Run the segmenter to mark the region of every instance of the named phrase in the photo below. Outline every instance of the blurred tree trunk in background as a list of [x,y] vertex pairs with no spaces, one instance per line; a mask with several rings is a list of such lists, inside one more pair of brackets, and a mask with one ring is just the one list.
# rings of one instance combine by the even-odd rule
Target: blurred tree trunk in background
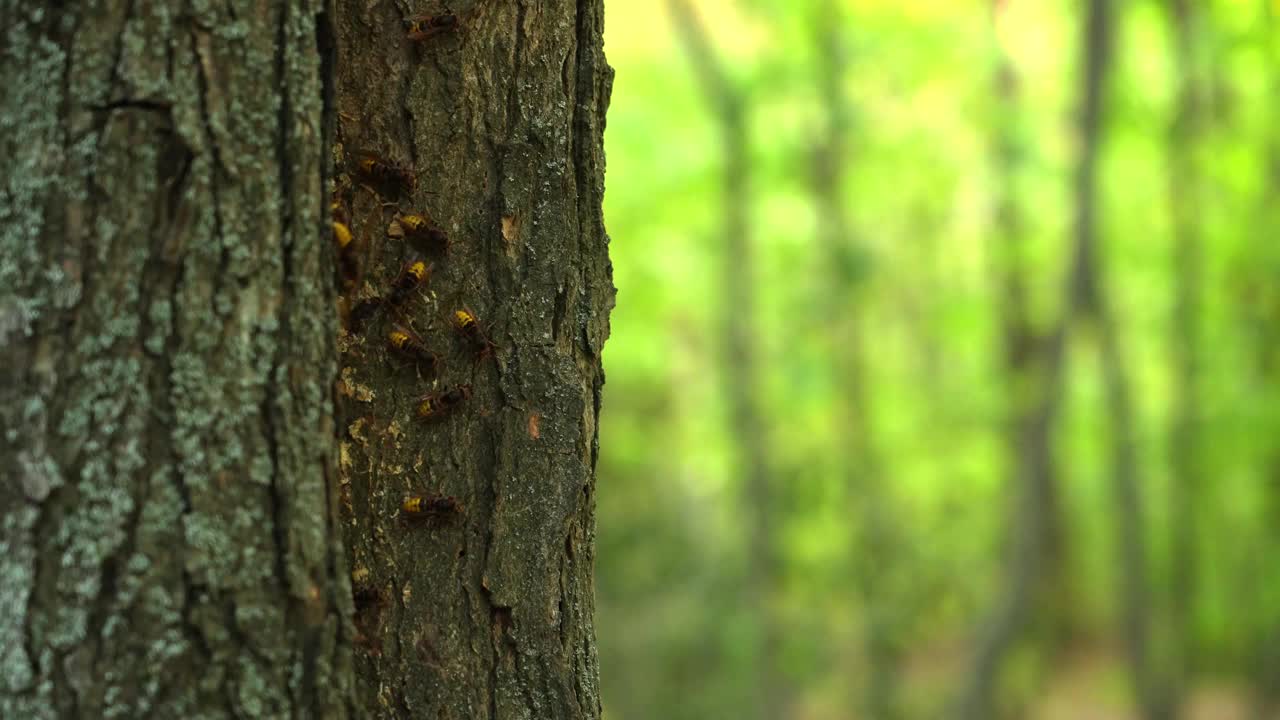
[[0,415],[3,419],[0,563],[0,713],[5,718],[345,717],[353,713],[349,588],[333,504],[332,382],[335,372],[332,260],[325,204],[326,135],[322,53],[328,23],[321,2],[253,4],[235,1],[174,9],[166,3],[50,4],[5,2],[0,7],[6,38],[0,57],[0,145],[9,167],[0,196]]
[[1169,528],[1170,534],[1170,681],[1160,688],[1170,694],[1159,701],[1176,718],[1184,689],[1194,676],[1195,607],[1198,546],[1196,517],[1201,485],[1198,445],[1200,436],[1199,364],[1198,358],[1202,252],[1199,225],[1203,210],[1200,194],[1201,175],[1198,158],[1202,141],[1204,89],[1198,59],[1199,34],[1204,32],[1198,5],[1191,0],[1169,0],[1176,88],[1175,110],[1169,136],[1169,198],[1174,244],[1174,297],[1172,322],[1173,342],[1174,396],[1169,429],[1171,479]]
[[[1258,232],[1254,250],[1263,260],[1260,267],[1250,267],[1243,311],[1249,319],[1257,354],[1256,363],[1258,384],[1268,389],[1266,396],[1275,404],[1280,404],[1280,310],[1280,253],[1276,253],[1274,229],[1280,226],[1280,7],[1270,0],[1264,3],[1266,66],[1270,71],[1270,124],[1266,133],[1258,227],[1268,229]],[[1255,670],[1256,696],[1254,712],[1256,720],[1271,720],[1280,714],[1280,605],[1274,592],[1263,594],[1263,617],[1254,654],[1257,666]],[[1267,488],[1263,496],[1267,504],[1265,516],[1270,532],[1260,568],[1273,570],[1275,554],[1280,551],[1280,441],[1274,441],[1261,475]]]
[[[1053,512],[1052,428],[1060,401],[1067,343],[1076,320],[1091,320],[1098,339],[1112,439],[1112,479],[1116,516],[1119,583],[1117,601],[1123,617],[1122,631],[1133,672],[1135,696],[1144,719],[1160,718],[1148,654],[1145,549],[1132,401],[1112,308],[1104,289],[1097,236],[1097,165],[1103,127],[1103,104],[1112,48],[1113,24],[1109,0],[1090,0],[1085,18],[1081,48],[1082,104],[1077,122],[1081,149],[1075,177],[1076,206],[1073,233],[1073,250],[1060,321],[1044,345],[1044,382],[1027,383],[1032,410],[1015,442],[1021,449],[1019,465],[1024,496],[1016,514],[1009,585],[979,640],[971,675],[961,695],[957,716],[966,720],[991,717],[991,696],[998,680],[999,662],[1031,608],[1043,572],[1036,567],[1050,547],[1047,519]],[[1006,313],[1006,363],[1012,373],[1027,341],[1016,316]],[[1002,255],[1005,302],[1022,308],[1024,292],[1009,261],[1017,255]],[[1001,224],[1006,233],[1018,231],[1007,200],[1000,203]],[[1006,58],[997,73],[1002,88],[1008,81],[1002,77],[1009,66]],[[1008,140],[997,140],[997,157],[1017,157],[1000,148]],[[1010,181],[1006,158],[999,173]],[[1014,96],[1003,90],[1006,103]],[[1015,408],[1025,401],[1015,397]]]
[[[996,285],[1000,290],[1002,356],[1009,387],[1005,433],[1011,475],[1010,534],[1007,544],[1006,584],[977,639],[974,657],[954,716],[962,720],[981,720],[994,715],[993,698],[1003,663],[1025,626],[1039,619],[1050,626],[1050,646],[1057,643],[1056,623],[1067,600],[1065,535],[1062,527],[1057,475],[1053,454],[1053,436],[1061,402],[1067,335],[1080,298],[1070,284],[1059,322],[1046,339],[1037,332],[1027,311],[1031,303],[1027,289],[1024,227],[1019,198],[1019,179],[1025,151],[1020,133],[1020,96],[1017,69],[999,37],[998,28],[1005,5],[1001,0],[992,0],[992,15],[994,32],[996,120],[993,142],[997,244],[991,249]],[[1049,609],[1048,617],[1032,618],[1032,609]]]
[[723,158],[723,214],[722,231],[723,284],[722,327],[725,357],[724,395],[730,409],[730,429],[736,457],[733,474],[743,478],[749,522],[747,533],[751,611],[758,620],[762,633],[757,671],[760,717],[783,718],[790,699],[779,664],[780,630],[774,616],[773,593],[779,573],[774,541],[773,497],[768,443],[759,406],[755,340],[756,334],[753,247],[749,213],[752,208],[748,114],[748,99],[725,71],[694,8],[685,0],[668,0],[675,27],[720,132]]
[[[341,337],[340,427],[345,528],[356,594],[357,674],[363,707],[377,717],[460,718],[596,718],[601,712],[593,620],[594,496],[602,383],[601,355],[614,293],[602,215],[604,118],[613,78],[602,51],[603,8],[601,0],[456,3],[457,24],[415,43],[406,39],[401,5],[337,0],[337,197],[359,242],[368,243],[353,301],[386,294],[405,262],[430,250],[387,234],[396,213],[420,212],[451,236],[449,251],[425,254],[435,267],[425,286]],[[355,164],[366,151],[417,170],[418,186],[376,194],[363,183]],[[390,351],[389,332],[403,326],[443,360],[439,373],[400,360]],[[466,385],[473,394],[442,420],[426,421],[414,417],[417,397]],[[412,495],[455,498],[432,522],[405,521],[401,500]],[[465,308],[473,311],[495,348],[472,345],[452,326],[453,312]]]
[[1107,289],[1098,231],[1097,167],[1104,123],[1106,85],[1114,43],[1114,9],[1110,0],[1091,0],[1085,21],[1085,36],[1082,44],[1083,100],[1078,129],[1082,147],[1076,177],[1076,216],[1075,220],[1076,266],[1075,279],[1082,317],[1092,322],[1097,338],[1110,426],[1112,486],[1116,528],[1117,574],[1117,607],[1121,614],[1120,634],[1126,646],[1135,698],[1140,717],[1150,720],[1166,717],[1167,709],[1161,706],[1149,649],[1148,626],[1149,612],[1142,498],[1136,443],[1136,421],[1131,388],[1124,365],[1124,356],[1113,307]]
[[866,390],[865,334],[862,319],[862,303],[858,295],[865,249],[859,247],[846,210],[845,174],[849,161],[848,139],[853,121],[845,90],[848,70],[848,51],[843,35],[847,25],[839,4],[833,0],[819,0],[813,19],[818,54],[818,86],[825,113],[825,130],[814,149],[814,191],[821,251],[826,254],[828,303],[840,309],[832,323],[830,350],[838,393],[836,414],[842,446],[832,451],[843,466],[856,529],[854,540],[854,583],[861,600],[864,655],[869,675],[856,685],[864,688],[862,717],[872,720],[891,720],[898,717],[896,684],[902,651],[897,638],[897,609],[889,594],[888,574],[897,566],[894,559],[893,516],[886,501],[883,461],[876,449],[870,422],[871,413]]

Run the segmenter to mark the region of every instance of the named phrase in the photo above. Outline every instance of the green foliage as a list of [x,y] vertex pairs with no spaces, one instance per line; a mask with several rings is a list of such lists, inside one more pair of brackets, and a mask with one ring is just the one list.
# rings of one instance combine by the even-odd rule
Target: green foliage
[[[780,657],[796,717],[851,717],[860,700],[868,619],[892,606],[890,628],[904,651],[899,679],[910,717],[936,717],[963,678],[979,621],[998,599],[1015,490],[1004,422],[1023,392],[1005,370],[1001,344],[1004,301],[994,270],[1004,240],[993,209],[1002,191],[993,153],[1000,132],[1016,143],[1013,197],[1021,219],[1019,258],[1032,328],[1046,334],[1060,322],[1073,221],[1081,11],[1076,3],[1005,3],[996,29],[989,8],[947,3],[839,3],[848,70],[842,82],[851,109],[843,198],[853,233],[833,254],[821,246],[812,172],[826,126],[814,22],[820,2],[698,2],[717,51],[746,99],[751,141],[749,206],[755,256],[757,388],[727,388],[724,381],[722,276],[736,261],[722,256],[721,137],[666,15],[649,5],[609,2],[608,49],[618,75],[608,121],[609,183],[605,203],[619,297],[608,352],[600,476],[599,631],[607,711],[613,718],[751,717],[754,675],[766,622],[782,626]],[[1193,220],[1199,237],[1195,465],[1202,479],[1194,516],[1197,554],[1191,644],[1204,677],[1228,678],[1243,698],[1260,637],[1280,627],[1280,584],[1261,558],[1280,547],[1277,460],[1280,293],[1276,161],[1280,157],[1275,40],[1261,3],[1218,5],[1201,13],[1193,67],[1205,93],[1199,139],[1189,153],[1199,178],[1174,175],[1170,142],[1178,79],[1165,4],[1127,4],[1118,7],[1117,56],[1108,84],[1099,193],[1103,280],[1116,317],[1135,407],[1153,626],[1168,633],[1173,549],[1170,421],[1183,382],[1174,363],[1176,276],[1170,186],[1185,182],[1201,205]],[[1055,444],[1066,554],[1065,636],[1020,649],[1005,672],[1001,703],[1037,712],[1036,697],[1079,681],[1080,653],[1111,669],[1124,660],[1117,630],[1114,492],[1110,480],[1111,430],[1096,339],[1087,329],[1071,335]],[[748,601],[751,498],[734,472],[738,450],[725,416],[729,392],[751,392],[763,411],[771,456],[773,545],[781,566],[763,619]],[[855,317],[864,369],[866,436],[855,444],[839,390],[850,339],[839,329]],[[1018,73],[1016,113],[996,98],[995,58],[1003,46]],[[880,458],[872,489],[847,482],[851,448],[869,446]],[[870,501],[892,529],[889,548],[869,547],[859,506]],[[1097,695],[1126,707],[1110,671],[1087,677]],[[869,572],[878,580],[871,596],[858,583]]]

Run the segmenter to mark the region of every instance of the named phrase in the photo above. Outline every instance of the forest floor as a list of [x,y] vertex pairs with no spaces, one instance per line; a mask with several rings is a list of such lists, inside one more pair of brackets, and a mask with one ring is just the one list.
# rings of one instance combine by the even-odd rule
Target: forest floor
[[[1130,699],[1127,671],[1122,657],[1117,653],[1097,648],[1073,653],[1050,681],[1047,690],[1030,715],[1031,720],[1135,720],[1137,716]],[[1251,720],[1247,697],[1240,686],[1227,683],[1201,684],[1193,689],[1187,700],[1186,720]]]
[[[1131,695],[1127,666],[1122,651],[1104,641],[1079,641],[1074,647],[1061,655],[1056,667],[1038,683],[1030,676],[1024,677],[1024,697],[1031,696],[1014,716],[1026,720],[1139,720]],[[907,717],[929,717],[937,714],[936,699],[953,690],[956,679],[963,671],[968,657],[961,642],[944,642],[913,651],[906,661],[906,684],[927,691],[906,693]],[[1190,691],[1182,720],[1256,720],[1247,686],[1239,681],[1211,681],[1200,683]],[[800,717],[830,717],[818,712]]]

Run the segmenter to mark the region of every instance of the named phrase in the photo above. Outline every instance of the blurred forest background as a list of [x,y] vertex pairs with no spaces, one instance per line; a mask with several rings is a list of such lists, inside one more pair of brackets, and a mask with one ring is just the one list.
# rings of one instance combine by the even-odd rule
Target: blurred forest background
[[598,627],[606,716],[616,720],[745,718],[1250,720],[1280,717],[1280,406],[1280,4],[1277,0],[1047,1],[607,0],[606,50],[618,74],[608,118],[606,214],[619,296],[607,351],[599,500]]

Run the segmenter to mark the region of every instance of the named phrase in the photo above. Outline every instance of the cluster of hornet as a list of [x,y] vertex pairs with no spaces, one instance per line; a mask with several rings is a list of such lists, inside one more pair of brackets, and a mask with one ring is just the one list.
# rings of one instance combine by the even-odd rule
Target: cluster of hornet
[[[417,306],[434,293],[426,293],[433,274],[449,257],[451,242],[449,234],[420,209],[404,209],[401,202],[413,203],[419,191],[418,177],[411,163],[393,161],[384,153],[360,150],[345,158],[346,173],[340,173],[331,208],[337,282],[340,289],[343,320],[348,337],[360,336],[370,330],[397,373],[411,367],[419,382],[429,379],[432,390],[413,401],[413,416],[421,423],[437,423],[463,409],[472,393],[471,382],[444,384],[445,362],[414,330],[414,320],[422,315]],[[381,656],[389,594],[386,588],[373,584],[369,567],[357,567],[352,572],[355,642],[368,656]],[[401,498],[397,522],[410,527],[431,527],[459,519],[465,510],[457,498],[436,492],[422,492]],[[472,360],[472,370],[487,357],[494,357],[497,347],[473,311],[460,304],[450,306],[444,323]],[[369,282],[368,239],[376,226],[380,235],[389,211],[394,215],[384,233],[389,240],[401,240],[396,270]],[[449,13],[409,16],[404,23],[407,41],[413,45],[462,28],[464,15]],[[377,204],[370,210],[352,205],[355,189],[368,190]],[[416,644],[420,654],[431,655],[430,642],[421,637]]]
[[[390,316],[383,322],[387,354],[402,366],[412,367],[420,379],[425,376],[434,381],[443,375],[444,361],[441,355],[431,350],[413,328],[411,306],[429,284],[433,269],[448,257],[451,242],[448,233],[421,211],[401,211],[399,200],[413,197],[418,189],[418,178],[411,165],[390,160],[382,153],[359,151],[349,164],[349,176],[377,195],[383,208],[396,208],[395,216],[385,232],[388,238],[402,239],[410,257],[381,289],[360,292],[363,297],[356,301],[357,288],[364,285],[364,258],[368,235],[355,225],[339,191],[331,205],[333,237],[336,249],[338,284],[344,296],[346,332],[358,336],[380,315]],[[423,422],[437,422],[457,412],[473,394],[470,382],[437,387],[414,402],[414,417]],[[473,366],[494,353],[497,348],[473,311],[459,306],[448,314],[448,323],[473,357]],[[463,506],[453,497],[431,494],[407,496],[399,507],[403,521],[433,523],[461,514]],[[411,16],[405,20],[406,38],[415,44],[461,28],[462,16],[452,13]],[[340,186],[350,187],[352,183],[340,181]]]

